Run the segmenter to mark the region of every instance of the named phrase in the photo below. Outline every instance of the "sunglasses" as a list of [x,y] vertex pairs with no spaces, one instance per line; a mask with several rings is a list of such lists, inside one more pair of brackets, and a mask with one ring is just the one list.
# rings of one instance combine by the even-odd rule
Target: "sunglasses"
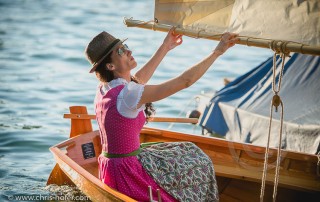
[[126,51],[130,51],[129,47],[125,44],[122,44],[124,45],[117,50],[118,55],[123,56],[124,55]]

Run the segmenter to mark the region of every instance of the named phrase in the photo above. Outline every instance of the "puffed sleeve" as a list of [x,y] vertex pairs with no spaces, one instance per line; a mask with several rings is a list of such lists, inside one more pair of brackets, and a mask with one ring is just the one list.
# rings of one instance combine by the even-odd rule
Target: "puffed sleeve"
[[121,91],[118,97],[117,102],[117,108],[120,114],[128,118],[136,118],[140,111],[144,110],[145,109],[145,105],[143,105],[139,108],[137,108],[137,105],[141,98],[142,94],[144,90],[144,85],[135,83],[136,82],[129,82]]

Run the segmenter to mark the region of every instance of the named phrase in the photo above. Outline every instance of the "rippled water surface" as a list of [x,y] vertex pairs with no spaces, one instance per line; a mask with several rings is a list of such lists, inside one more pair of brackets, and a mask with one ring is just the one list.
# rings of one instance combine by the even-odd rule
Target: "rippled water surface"
[[[70,1],[48,0],[44,1],[36,0],[0,0],[0,134],[0,201],[8,200],[8,196],[23,194],[47,194],[49,190],[45,187],[47,178],[55,164],[52,154],[48,151],[49,147],[66,139],[69,133],[69,120],[63,120],[62,115],[68,112],[68,107],[74,105],[84,105],[88,107],[89,113],[93,113],[93,100],[97,83],[95,76],[89,73],[89,64],[86,60],[83,53],[86,45],[93,36],[104,30],[120,38],[130,38],[127,42],[140,66],[145,63],[163,41],[165,33],[135,28],[127,28],[123,23],[123,17],[131,17],[142,20],[153,20],[153,0],[110,0]],[[242,74],[257,65],[271,55],[271,51],[236,45],[233,49],[217,60],[207,73],[193,86],[155,104],[158,116],[185,116],[186,106],[195,107],[195,102],[191,100],[195,95],[216,90],[223,86],[223,77],[233,78]],[[176,76],[208,54],[218,42],[184,37],[184,44],[170,52],[160,65],[151,82],[155,84]],[[191,125],[174,125],[171,129],[192,133],[199,133],[199,128]],[[157,124],[153,123],[149,125],[168,129],[169,124]]]

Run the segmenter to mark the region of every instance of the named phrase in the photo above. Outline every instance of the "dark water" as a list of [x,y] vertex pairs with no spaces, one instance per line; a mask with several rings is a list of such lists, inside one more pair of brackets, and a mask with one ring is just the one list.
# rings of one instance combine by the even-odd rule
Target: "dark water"
[[[127,28],[123,23],[123,17],[134,17],[134,19],[147,20],[153,19],[153,1],[149,0],[123,1],[113,0],[69,1],[49,0],[45,1],[35,0],[0,0],[0,149],[0,201],[7,201],[9,196],[16,195],[48,194],[50,190],[46,185],[47,178],[55,164],[53,157],[47,148],[67,138],[69,133],[69,121],[62,118],[63,113],[68,113],[68,107],[74,105],[84,105],[88,107],[89,113],[93,113],[93,100],[97,83],[94,75],[88,73],[89,69],[89,64],[86,60],[83,53],[85,46],[92,37],[103,30],[107,31],[120,38],[130,37],[127,43],[132,50],[137,62],[141,65],[146,62],[163,40],[166,34],[137,28]],[[247,71],[261,62],[271,55],[270,51],[240,46],[236,46],[217,61],[204,77],[191,87],[155,104],[158,116],[185,116],[186,105],[194,106],[192,99],[195,95],[205,92],[213,91],[222,87],[224,77],[235,77]],[[158,68],[151,83],[158,83],[178,75],[185,69],[198,61],[209,53],[215,46],[217,42],[184,37],[184,44],[170,52]],[[174,125],[173,130],[198,133],[200,128],[190,125]],[[149,125],[168,129],[169,124],[157,124],[153,123]]]

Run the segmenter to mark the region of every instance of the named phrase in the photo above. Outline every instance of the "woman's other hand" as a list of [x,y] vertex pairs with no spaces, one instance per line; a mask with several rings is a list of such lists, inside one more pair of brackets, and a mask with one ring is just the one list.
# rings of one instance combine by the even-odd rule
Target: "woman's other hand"
[[182,35],[178,34],[175,33],[175,27],[172,27],[169,31],[165,39],[164,40],[163,45],[166,49],[167,50],[169,51],[173,49],[181,44],[182,44],[183,40],[182,39]]
[[218,54],[219,55],[221,55],[227,50],[231,47],[235,45],[235,43],[239,41],[238,34],[234,33],[231,33],[227,32],[223,34],[222,33],[221,39],[219,43],[215,49],[214,52]]

